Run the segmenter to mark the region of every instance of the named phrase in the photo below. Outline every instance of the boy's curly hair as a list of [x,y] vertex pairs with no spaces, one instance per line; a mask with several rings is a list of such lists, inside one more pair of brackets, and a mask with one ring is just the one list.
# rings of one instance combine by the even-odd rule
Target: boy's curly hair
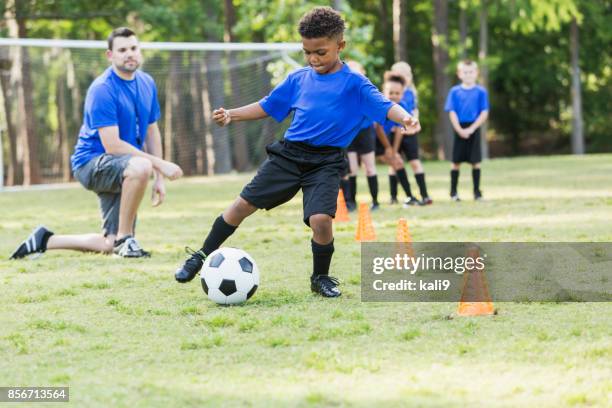
[[316,7],[301,18],[298,29],[301,36],[308,39],[325,37],[330,38],[341,36],[343,34],[345,27],[344,21],[339,13],[330,7]]
[[386,71],[383,78],[384,82],[393,82],[400,83],[403,88],[406,84],[406,80],[404,76],[400,74],[393,71]]

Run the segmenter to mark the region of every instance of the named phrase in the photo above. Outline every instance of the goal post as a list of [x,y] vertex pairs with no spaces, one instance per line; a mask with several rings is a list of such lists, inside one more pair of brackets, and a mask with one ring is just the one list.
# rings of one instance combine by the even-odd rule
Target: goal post
[[[174,161],[182,167],[186,175],[209,175],[254,169],[265,157],[265,145],[281,136],[288,123],[279,124],[270,118],[251,122],[238,122],[222,129],[213,124],[210,113],[216,107],[236,107],[256,101],[263,97],[292,70],[300,66],[301,43],[228,43],[140,42],[144,60],[142,69],[155,79],[162,113],[159,121],[165,158]],[[24,185],[66,182],[71,180],[70,158],[82,123],[82,110],[88,86],[110,65],[103,54],[108,44],[104,41],[0,38],[0,101],[6,101],[0,109],[0,129],[4,129],[0,142],[2,185]]]

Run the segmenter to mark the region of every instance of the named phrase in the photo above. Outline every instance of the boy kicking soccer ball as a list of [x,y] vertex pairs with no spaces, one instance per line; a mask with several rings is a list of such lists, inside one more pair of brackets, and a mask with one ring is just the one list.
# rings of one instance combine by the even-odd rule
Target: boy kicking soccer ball
[[419,123],[401,107],[385,98],[364,76],[350,70],[338,57],[345,46],[343,35],[345,24],[339,13],[328,7],[318,7],[303,16],[299,24],[305,58],[308,66],[294,71],[267,96],[258,102],[234,109],[219,108],[213,112],[213,118],[222,127],[233,121],[261,119],[270,116],[280,122],[293,112],[292,122],[283,139],[266,147],[268,156],[251,182],[245,186],[239,196],[215,221],[201,249],[193,253],[175,273],[176,281],[190,282],[200,270],[206,257],[220,246],[236,229],[244,219],[259,209],[269,210],[290,200],[301,189],[303,193],[303,220],[313,231],[311,243],[313,258],[313,269],[311,279],[311,290],[325,297],[337,297],[341,295],[337,279],[328,275],[334,249],[332,219],[335,215],[341,174],[345,167],[344,149],[349,145],[359,130],[364,117],[382,123],[388,118],[416,131],[420,128]]

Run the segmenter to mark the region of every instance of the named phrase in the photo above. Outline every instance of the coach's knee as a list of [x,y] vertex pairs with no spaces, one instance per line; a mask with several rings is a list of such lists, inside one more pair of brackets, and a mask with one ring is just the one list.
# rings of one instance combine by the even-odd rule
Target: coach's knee
[[128,166],[125,171],[124,174],[126,178],[131,178],[138,179],[142,180],[146,182],[150,177],[153,171],[153,167],[151,161],[147,159],[139,157],[134,157],[129,160]]
[[333,236],[332,217],[326,214],[315,214],[309,217],[309,223],[315,237],[325,240],[331,241]]

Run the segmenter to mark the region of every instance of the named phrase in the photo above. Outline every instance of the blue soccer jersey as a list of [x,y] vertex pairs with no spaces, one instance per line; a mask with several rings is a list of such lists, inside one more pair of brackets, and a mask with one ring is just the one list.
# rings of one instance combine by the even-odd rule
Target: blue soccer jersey
[[382,95],[378,89],[364,76],[349,69],[345,63],[339,71],[329,74],[319,74],[310,67],[304,67],[293,72],[267,96],[259,102],[265,112],[279,122],[284,120],[289,114],[293,113],[291,124],[284,136],[287,141],[303,142],[315,146],[347,147],[363,126],[364,117],[372,121],[384,122],[389,110],[394,104]]
[[414,111],[417,107],[417,102],[415,94],[413,90],[409,88],[407,89],[406,89],[404,93],[401,101],[400,104],[406,111],[412,115]]
[[481,112],[489,110],[489,105],[488,94],[485,88],[479,85],[473,87],[468,89],[463,87],[460,85],[456,85],[450,90],[445,103],[445,111],[449,112],[454,111],[457,115],[460,123],[468,123],[473,122],[477,119]]
[[160,110],[155,83],[151,76],[141,71],[136,71],[133,81],[120,78],[110,66],[102,75],[95,79],[88,90],[84,107],[84,119],[75,148],[75,153],[71,156],[72,169],[75,170],[84,165],[92,159],[106,152],[101,142],[98,129],[103,127],[118,126],[120,139],[141,150],[146,137],[148,126],[158,120],[160,116]]

